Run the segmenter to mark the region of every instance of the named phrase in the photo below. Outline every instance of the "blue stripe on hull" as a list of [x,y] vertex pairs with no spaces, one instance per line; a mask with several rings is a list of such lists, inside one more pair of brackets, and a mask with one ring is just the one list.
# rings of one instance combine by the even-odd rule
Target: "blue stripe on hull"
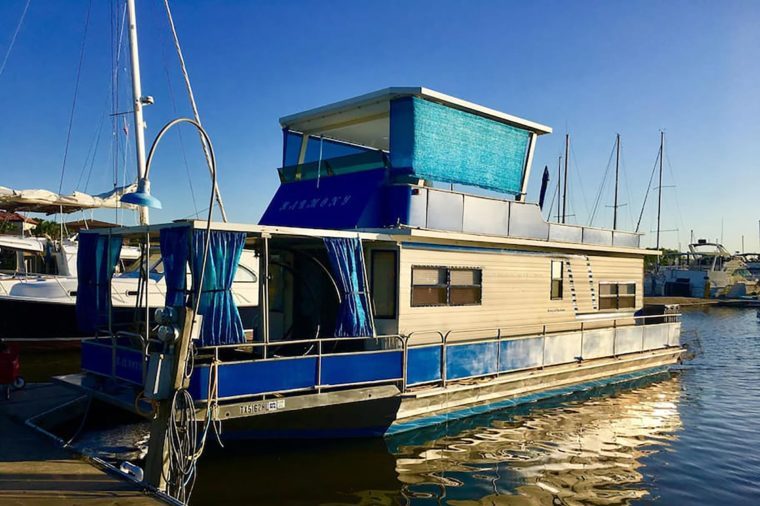
[[560,388],[542,391],[519,397],[459,409],[444,413],[416,419],[409,421],[396,422],[387,429],[384,436],[390,436],[401,433],[447,422],[453,420],[464,418],[502,409],[539,401],[554,397],[571,394],[579,391],[604,387],[616,383],[626,382],[649,376],[666,372],[670,366],[659,366],[648,369],[589,381]]

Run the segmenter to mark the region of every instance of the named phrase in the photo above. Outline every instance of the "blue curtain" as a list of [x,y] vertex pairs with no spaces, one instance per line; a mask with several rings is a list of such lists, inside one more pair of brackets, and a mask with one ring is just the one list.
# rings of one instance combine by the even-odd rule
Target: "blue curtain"
[[111,279],[119,259],[122,242],[122,236],[111,236],[94,233],[80,233],[78,240],[78,250],[77,261],[78,279],[76,313],[78,326],[81,331],[87,333],[93,333],[108,324],[111,290]]
[[[226,344],[239,344],[245,342],[243,326],[238,310],[233,300],[231,289],[246,237],[246,233],[211,231],[210,245],[200,300],[199,312],[203,317],[200,341],[201,346],[210,346]],[[194,294],[201,281],[200,279],[206,234],[204,230],[194,230],[193,235],[193,251],[191,263]]]
[[164,271],[164,278],[166,285],[165,305],[177,307],[185,305],[187,289],[187,266],[190,254],[189,241],[189,227],[182,227],[178,228],[165,228],[160,231],[160,245]]
[[338,286],[342,293],[342,299],[339,309],[334,335],[338,337],[374,336],[374,328],[370,310],[364,273],[365,269],[363,258],[361,242],[359,238],[323,238],[329,258],[332,272]]

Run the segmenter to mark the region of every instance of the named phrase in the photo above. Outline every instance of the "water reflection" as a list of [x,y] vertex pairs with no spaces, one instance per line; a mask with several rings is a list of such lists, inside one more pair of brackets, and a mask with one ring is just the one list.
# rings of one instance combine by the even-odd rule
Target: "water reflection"
[[422,434],[412,434],[405,440],[391,440],[398,478],[402,483],[402,493],[407,504],[504,504],[514,505],[537,504],[624,504],[648,495],[641,471],[644,457],[667,448],[676,437],[681,424],[677,404],[681,393],[679,377],[668,377],[661,382],[635,385],[632,390],[586,393],[585,397],[555,405],[546,405],[528,412],[505,411],[484,419],[478,418],[450,426],[438,437],[428,431],[428,441],[420,441]]
[[239,444],[203,456],[193,504],[216,504],[223,502],[344,505],[425,504],[549,504],[622,504],[648,495],[641,471],[643,458],[668,446],[681,426],[678,410],[680,391],[679,378],[665,375],[623,385],[594,390],[545,403],[462,420],[446,425],[400,435],[388,440],[369,440],[264,442]]

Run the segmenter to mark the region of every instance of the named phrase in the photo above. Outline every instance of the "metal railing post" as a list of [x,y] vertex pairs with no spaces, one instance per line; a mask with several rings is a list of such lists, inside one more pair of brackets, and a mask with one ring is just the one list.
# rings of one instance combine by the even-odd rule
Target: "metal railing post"
[[322,340],[318,338],[317,349],[318,347],[317,366],[317,380],[316,389],[319,394],[321,391],[321,386],[322,364]]
[[545,366],[546,343],[547,336],[546,333],[546,327],[547,327],[544,323],[543,328],[543,334],[542,353],[542,357],[541,368],[543,369]]
[[445,335],[440,333],[442,340],[441,365],[441,377],[442,387],[446,389],[447,383],[447,340],[448,336],[451,331],[448,331]]
[[646,329],[647,325],[642,325],[641,327],[642,331],[641,346],[641,350],[639,351],[644,351],[645,347],[645,345]]
[[401,340],[402,344],[402,392],[406,392],[407,388],[408,374],[408,336],[398,336]]
[[500,362],[501,350],[501,328],[497,329],[497,346],[496,361],[496,365],[495,372],[496,370],[496,375],[499,375],[501,370],[500,368],[501,360]]

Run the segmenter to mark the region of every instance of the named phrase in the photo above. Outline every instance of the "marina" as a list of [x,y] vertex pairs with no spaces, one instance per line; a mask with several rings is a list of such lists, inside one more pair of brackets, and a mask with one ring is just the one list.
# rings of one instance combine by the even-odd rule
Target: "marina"
[[[760,462],[745,458],[745,447],[757,444],[753,421],[758,412],[756,366],[760,328],[752,311],[706,305],[684,307],[682,338],[695,356],[669,375],[588,390],[576,394],[484,414],[386,439],[369,439],[254,442],[212,449],[202,458],[193,499],[198,504],[224,502],[354,504],[363,502],[435,504],[459,498],[506,501],[522,498],[551,502],[555,497],[572,503],[582,482],[586,501],[605,500],[617,503],[661,501],[673,505],[693,502],[747,504],[757,491],[754,481]],[[133,459],[135,453],[145,452],[149,423],[143,422],[120,428],[85,428],[72,449],[88,454],[95,449],[110,449],[101,457],[117,467],[125,457]],[[230,482],[244,479],[253,471],[267,486],[252,489],[229,487]],[[52,451],[54,443],[40,435],[40,444]],[[735,391],[737,395],[727,401],[719,391]],[[734,367],[737,355],[746,356],[740,368]],[[727,409],[733,414],[731,423],[722,415]],[[314,489],[315,480],[325,485]],[[7,421],[7,409],[0,418]]]
[[[705,162],[717,151],[743,157],[741,148],[708,150],[693,120],[672,131],[651,122],[674,121],[682,109],[645,107],[602,120],[573,100],[542,104],[547,88],[515,85],[522,72],[491,65],[511,85],[511,98],[475,86],[489,82],[487,73],[470,73],[465,86],[441,67],[368,79],[357,66],[323,81],[313,61],[298,64],[281,56],[310,39],[300,29],[270,55],[250,53],[237,41],[211,53],[197,23],[204,17],[212,40],[224,26],[240,40],[258,38],[274,27],[252,14],[264,10],[274,19],[324,16],[305,3],[298,15],[279,5],[220,5],[201,16],[184,6],[134,0],[86,3],[60,171],[4,171],[0,181],[0,502],[12,504],[642,504],[755,504],[760,464],[755,454],[760,332],[760,279],[751,234],[757,209],[721,194],[705,201],[693,182],[714,171]],[[25,25],[38,31],[42,16],[58,11],[58,30],[75,27],[60,7],[30,8],[32,0],[19,0],[23,6],[0,64],[1,79]],[[0,140],[12,163],[50,158],[45,151],[9,150],[22,128]],[[625,135],[617,128],[605,168],[594,137],[628,121]],[[359,25],[332,21],[326,48]],[[407,46],[395,41],[391,68],[408,58]],[[78,139],[77,115],[88,116],[89,142]],[[229,120],[253,103],[258,115],[237,124]],[[677,187],[689,188],[688,213],[682,213]],[[441,38],[427,24],[407,34]],[[336,19],[378,8],[348,6]],[[650,172],[646,153],[653,145],[655,130],[659,141]],[[213,53],[191,76],[189,61]],[[96,86],[87,65],[109,79]],[[96,91],[106,99],[97,107],[85,96]],[[566,119],[583,110],[582,130]],[[333,66],[335,55],[327,51],[315,60]],[[542,61],[526,58],[525,77]],[[70,150],[82,169],[71,175]],[[243,18],[260,27],[241,33]],[[504,13],[533,7],[493,6]],[[177,197],[184,179],[191,198]],[[230,64],[245,53],[247,64]],[[208,93],[222,82],[225,93]],[[157,70],[167,82],[156,86]]]

